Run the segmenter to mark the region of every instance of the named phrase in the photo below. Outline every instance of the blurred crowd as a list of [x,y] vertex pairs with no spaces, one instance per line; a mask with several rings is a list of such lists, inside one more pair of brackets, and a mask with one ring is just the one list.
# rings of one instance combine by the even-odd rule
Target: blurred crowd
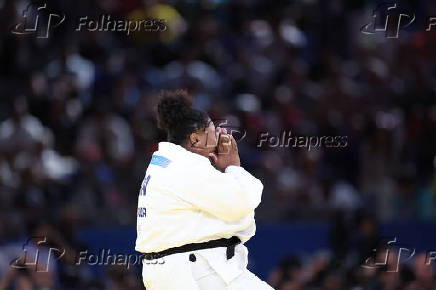
[[[278,268],[273,271],[270,278],[270,284],[280,290],[336,290],[340,289],[355,290],[385,290],[389,289],[402,290],[431,290],[435,289],[434,269],[425,265],[427,260],[426,253],[421,253],[409,264],[400,266],[398,271],[395,271],[398,255],[389,255],[390,263],[383,267],[360,267],[360,266],[345,268],[337,266],[332,258],[325,254],[319,254],[303,260],[293,256],[288,257],[283,260]],[[382,259],[385,257],[386,251],[380,255]]]
[[419,251],[398,243],[397,237],[381,237],[379,230],[379,223],[372,217],[359,210],[352,215],[347,217],[343,212],[335,212],[329,235],[331,250],[327,251],[320,251],[309,254],[290,255],[283,257],[280,263],[271,271],[268,281],[276,290],[436,290],[436,271],[429,252]]
[[[364,35],[359,28],[372,20],[371,13],[376,4],[372,1],[319,0],[271,1],[250,0],[160,1],[155,0],[95,1],[51,1],[49,8],[66,14],[65,23],[51,30],[48,39],[12,34],[9,29],[21,20],[28,1],[2,0],[0,4],[0,92],[0,243],[29,235],[36,229],[52,232],[57,241],[67,247],[81,248],[74,241],[74,229],[92,226],[135,226],[137,194],[151,154],[166,136],[156,128],[154,109],[157,96],[162,89],[186,88],[193,97],[196,107],[208,111],[214,120],[239,132],[239,149],[243,166],[263,181],[265,187],[262,204],[256,213],[258,222],[276,222],[302,220],[332,220],[334,224],[341,223],[337,216],[362,212],[378,221],[435,220],[436,216],[436,96],[436,37],[424,30],[407,30],[397,39],[386,39],[385,34]],[[285,260],[272,278],[278,289],[352,289],[338,280],[339,272],[327,271],[328,257],[321,256],[306,264],[297,257]],[[122,19],[163,19],[167,26],[165,31],[135,33],[96,31],[75,31],[76,20],[83,15],[96,18],[104,13]],[[284,131],[294,136],[345,136],[346,146],[310,148],[306,146],[282,147],[258,143],[263,133],[278,137]],[[360,270],[349,276],[350,281],[372,283],[371,288],[354,289],[407,289],[390,282],[396,274]],[[421,15],[436,15],[436,4],[431,1],[404,1],[403,6]],[[111,285],[112,289],[131,289],[127,278]],[[409,275],[419,267],[411,265]]]

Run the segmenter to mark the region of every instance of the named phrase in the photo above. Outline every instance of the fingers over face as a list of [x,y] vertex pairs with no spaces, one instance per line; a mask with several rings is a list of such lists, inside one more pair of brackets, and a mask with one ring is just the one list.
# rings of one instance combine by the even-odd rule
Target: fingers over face
[[218,157],[213,153],[209,153],[208,158],[209,156],[209,160],[213,163],[211,164],[216,164],[216,163],[218,159]]
[[217,133],[220,134],[227,134],[227,130],[226,129],[221,127],[217,127],[216,130]]
[[230,152],[231,140],[230,136],[226,134],[222,134],[220,137],[218,147],[218,153],[223,154],[227,154]]
[[232,150],[233,150],[237,152],[238,152],[237,143],[233,136],[231,134],[230,136],[231,140]]

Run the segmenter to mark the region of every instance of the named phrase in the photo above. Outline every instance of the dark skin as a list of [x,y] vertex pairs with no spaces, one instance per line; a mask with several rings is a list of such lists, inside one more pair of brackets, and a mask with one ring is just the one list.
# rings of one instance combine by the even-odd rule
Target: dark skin
[[232,135],[227,133],[226,128],[216,127],[209,118],[207,127],[203,129],[200,129],[195,132],[191,133],[183,146],[186,149],[192,152],[208,158],[213,166],[219,170],[224,171],[229,166],[240,166],[240,160],[236,141]]

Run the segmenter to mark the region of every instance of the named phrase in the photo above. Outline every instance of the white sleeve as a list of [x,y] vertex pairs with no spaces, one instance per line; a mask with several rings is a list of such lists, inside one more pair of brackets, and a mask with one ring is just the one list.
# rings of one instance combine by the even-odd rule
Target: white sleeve
[[180,179],[178,195],[183,199],[194,205],[196,207],[214,216],[227,222],[234,222],[239,220],[251,213],[260,204],[263,188],[263,184],[257,179],[241,167],[234,166],[230,166],[222,173],[211,166],[207,167],[202,166],[190,172],[194,175],[181,181]]
[[248,193],[250,197],[249,199],[250,205],[253,209],[257,208],[261,201],[261,197],[263,189],[263,185],[261,181],[256,178],[242,167],[238,166],[230,166],[225,169],[225,174],[229,174],[235,178],[238,182],[242,188],[244,192]]

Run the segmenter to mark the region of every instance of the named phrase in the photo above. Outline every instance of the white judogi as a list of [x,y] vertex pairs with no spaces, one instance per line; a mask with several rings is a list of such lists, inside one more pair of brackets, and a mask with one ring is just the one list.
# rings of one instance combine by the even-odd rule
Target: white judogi
[[255,234],[254,210],[260,204],[263,187],[261,182],[241,167],[229,166],[223,173],[215,169],[207,158],[189,151],[178,145],[167,142],[160,142],[158,150],[153,155],[141,188],[138,203],[136,251],[147,253],[157,252],[170,248],[195,243],[236,236],[243,242],[235,247],[235,256],[227,261],[226,248],[206,249],[192,252],[197,258],[194,263],[189,260],[190,252],[166,256],[158,261],[144,261],[143,278],[147,289],[165,290],[234,289],[273,289],[246,269],[248,250],[243,244]]

